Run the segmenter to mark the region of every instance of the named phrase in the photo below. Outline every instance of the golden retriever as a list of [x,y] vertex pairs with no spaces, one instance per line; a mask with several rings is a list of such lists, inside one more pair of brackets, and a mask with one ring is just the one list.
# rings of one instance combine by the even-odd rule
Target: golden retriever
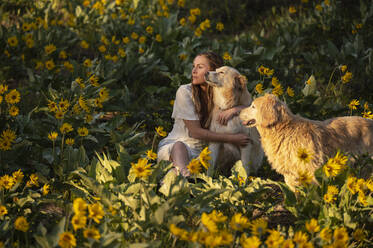
[[209,147],[212,159],[208,173],[210,176],[214,174],[216,167],[223,171],[229,169],[229,164],[232,165],[236,161],[241,159],[243,165],[248,175],[255,173],[261,164],[265,153],[261,147],[259,134],[255,128],[250,128],[243,126],[238,116],[232,118],[226,125],[219,124],[218,117],[221,112],[239,105],[249,106],[252,100],[251,96],[247,89],[247,79],[239,73],[235,68],[224,66],[213,71],[206,72],[205,78],[206,82],[213,87],[213,95],[214,107],[211,114],[212,116],[212,120],[209,129],[214,132],[235,134],[233,133],[245,133],[249,135],[251,141],[246,147],[238,147],[232,144],[226,143],[210,142]]
[[[261,137],[262,146],[267,157],[273,168],[279,173],[283,175],[286,183],[293,191],[298,184],[298,171],[308,171],[313,175],[315,170],[325,164],[327,159],[335,156],[338,150],[344,153],[361,154],[373,154],[373,120],[355,116],[339,117],[334,118],[323,121],[310,120],[293,114],[284,102],[280,101],[275,95],[267,94],[266,95],[255,99],[249,107],[242,110],[240,114],[240,118],[243,124],[252,127],[256,127]],[[305,149],[310,157],[310,162],[303,161],[299,158],[298,153],[299,149]]]

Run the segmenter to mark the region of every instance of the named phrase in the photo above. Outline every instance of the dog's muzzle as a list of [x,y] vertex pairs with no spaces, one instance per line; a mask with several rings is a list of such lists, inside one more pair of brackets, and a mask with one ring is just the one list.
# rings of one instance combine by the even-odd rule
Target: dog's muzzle
[[209,71],[207,71],[204,76],[204,77],[206,81],[210,81],[209,78]]

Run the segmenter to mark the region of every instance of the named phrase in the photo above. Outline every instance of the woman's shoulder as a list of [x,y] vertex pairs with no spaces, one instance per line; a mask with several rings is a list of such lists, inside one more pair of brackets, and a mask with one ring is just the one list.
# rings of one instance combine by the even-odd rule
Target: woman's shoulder
[[191,83],[187,84],[184,84],[180,86],[179,87],[177,91],[177,94],[186,93],[187,93],[191,94],[192,92],[192,87]]
[[186,90],[191,91],[192,89],[192,85],[193,84],[190,83],[186,84],[180,85],[178,89]]

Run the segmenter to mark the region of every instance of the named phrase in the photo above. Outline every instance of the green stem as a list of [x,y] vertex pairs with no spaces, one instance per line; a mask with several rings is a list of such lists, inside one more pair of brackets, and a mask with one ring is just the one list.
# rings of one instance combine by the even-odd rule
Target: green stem
[[65,132],[62,137],[61,144],[61,149],[60,153],[61,161],[62,163],[63,156],[64,142],[65,136]]
[[234,236],[233,241],[231,247],[232,248],[236,247],[235,246],[236,241],[237,237],[237,232],[236,230]]
[[56,163],[55,150],[55,140],[53,140],[53,147],[52,151],[53,159],[53,163]]
[[156,142],[157,138],[156,140],[157,136],[157,134],[156,132],[153,138],[151,150],[152,149],[153,152],[155,147]]
[[29,241],[27,236],[27,232],[25,232],[24,235],[25,237],[26,247],[29,247]]
[[5,205],[4,189],[3,187],[0,191],[1,193],[1,204],[4,205]]
[[329,79],[328,84],[326,88],[327,91],[329,89],[329,85],[331,84],[332,79],[335,72],[338,68],[339,67],[335,67],[332,73],[331,74],[330,78]]
[[150,198],[148,192],[145,188],[145,186],[143,182],[141,180],[140,184],[141,183],[144,193],[146,197],[147,203],[149,207],[152,211],[154,213],[153,209],[151,207]]

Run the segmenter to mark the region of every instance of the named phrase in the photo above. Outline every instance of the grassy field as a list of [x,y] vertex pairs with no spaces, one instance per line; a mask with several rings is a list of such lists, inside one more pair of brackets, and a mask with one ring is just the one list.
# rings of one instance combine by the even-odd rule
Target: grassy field
[[[286,102],[292,111],[305,117],[320,120],[341,115],[355,115],[372,119],[373,65],[373,1],[300,0],[296,1],[233,1],[137,0],[4,0],[0,5],[0,247],[290,247],[373,247],[373,180],[365,175],[364,168],[372,168],[373,162],[369,156],[354,157],[348,154],[338,153],[314,174],[320,185],[309,184],[311,175],[299,172],[300,186],[296,195],[284,184],[282,176],[273,171],[266,160],[255,177],[247,175],[239,160],[233,167],[231,177],[208,177],[203,166],[189,179],[164,175],[172,165],[165,161],[157,163],[155,154],[159,140],[172,129],[172,106],[176,90],[179,86],[190,82],[192,60],[200,51],[213,50],[224,58],[225,64],[237,68],[248,80],[248,89],[254,98],[271,92]],[[197,163],[207,165],[210,157],[204,152]]]

